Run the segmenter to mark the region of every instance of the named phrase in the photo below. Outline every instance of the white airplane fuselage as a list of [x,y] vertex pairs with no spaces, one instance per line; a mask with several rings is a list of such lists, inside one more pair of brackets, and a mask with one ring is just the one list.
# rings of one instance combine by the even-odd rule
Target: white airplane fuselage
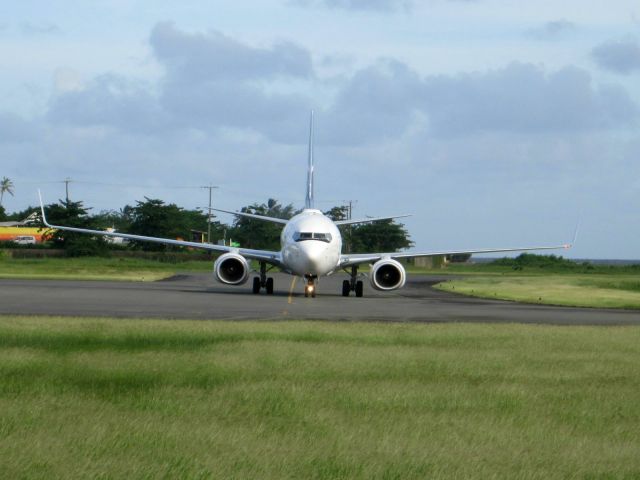
[[331,219],[327,217],[318,210],[312,209],[306,209],[294,217],[285,225],[281,234],[282,260],[284,269],[295,275],[307,277],[317,277],[330,274],[338,267],[342,248],[342,239],[338,228]]

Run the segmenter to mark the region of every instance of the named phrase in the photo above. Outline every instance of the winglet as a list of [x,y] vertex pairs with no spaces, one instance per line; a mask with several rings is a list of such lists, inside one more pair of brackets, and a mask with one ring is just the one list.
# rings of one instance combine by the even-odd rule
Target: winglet
[[579,218],[576,224],[572,241],[571,243],[566,243],[561,246],[565,249],[569,249],[575,246],[578,237],[579,229],[581,222],[580,218]]
[[308,160],[307,183],[307,189],[305,203],[305,208],[310,209],[314,208],[314,174],[313,151],[314,122],[314,113],[311,109],[310,120],[309,145],[308,148]]
[[48,223],[46,218],[44,206],[40,189],[38,189],[38,193],[41,211],[42,220],[45,226],[51,228],[51,225]]
[[578,236],[580,226],[581,222],[581,218],[578,218],[574,232],[573,238],[572,242],[565,247],[566,248],[570,248],[574,246],[576,244]]

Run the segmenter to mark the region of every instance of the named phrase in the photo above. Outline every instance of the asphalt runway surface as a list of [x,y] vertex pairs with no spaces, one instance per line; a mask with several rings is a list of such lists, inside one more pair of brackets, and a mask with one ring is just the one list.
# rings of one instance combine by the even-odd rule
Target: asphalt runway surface
[[640,311],[630,311],[543,306],[473,298],[439,291],[432,288],[434,284],[447,278],[429,275],[409,275],[407,285],[402,289],[391,292],[377,292],[366,281],[364,298],[340,296],[341,281],[347,276],[338,274],[320,280],[316,298],[304,298],[303,281],[284,274],[275,274],[275,291],[273,295],[251,293],[250,281],[243,286],[233,287],[219,284],[209,274],[189,274],[151,283],[53,280],[0,280],[0,314],[127,317],[136,318],[217,319],[315,319],[342,321],[434,322],[524,323],[569,325],[621,325],[640,324]]

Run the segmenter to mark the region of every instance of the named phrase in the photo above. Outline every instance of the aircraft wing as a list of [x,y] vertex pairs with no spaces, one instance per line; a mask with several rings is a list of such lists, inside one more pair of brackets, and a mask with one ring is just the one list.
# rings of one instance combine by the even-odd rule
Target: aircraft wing
[[510,248],[482,249],[455,250],[447,251],[417,252],[405,252],[383,253],[361,254],[347,254],[341,255],[340,264],[341,268],[364,263],[372,263],[384,258],[398,259],[461,254],[495,253],[506,252],[563,249],[568,249],[572,247],[572,244],[561,244],[563,245],[530,247]]
[[115,232],[110,232],[49,224],[46,218],[43,203],[40,195],[40,201],[42,220],[46,227],[52,229],[118,238],[171,245],[195,248],[205,250],[223,253],[232,252],[237,253],[249,259],[264,261],[273,265],[280,266],[282,262],[280,252],[250,249],[203,243],[169,239],[165,238],[153,237]]

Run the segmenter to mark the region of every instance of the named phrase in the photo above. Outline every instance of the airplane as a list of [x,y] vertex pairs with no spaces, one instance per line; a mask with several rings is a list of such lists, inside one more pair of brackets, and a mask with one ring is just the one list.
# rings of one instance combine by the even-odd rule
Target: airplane
[[281,251],[269,251],[145,236],[115,232],[109,232],[49,224],[46,218],[42,198],[39,190],[42,219],[47,228],[131,240],[151,242],[201,249],[221,253],[213,264],[214,276],[221,284],[237,286],[245,284],[252,274],[251,261],[259,262],[260,268],[252,282],[252,293],[257,294],[264,289],[267,294],[274,294],[274,279],[266,274],[273,268],[278,268],[282,271],[305,279],[304,297],[316,297],[316,285],[319,278],[343,270],[350,276],[342,282],[342,296],[348,297],[352,291],[356,297],[363,297],[364,284],[358,271],[361,265],[370,264],[369,280],[372,288],[381,291],[391,291],[404,287],[406,280],[406,272],[399,260],[409,258],[463,254],[491,253],[571,248],[572,244],[511,248],[476,249],[411,252],[366,253],[342,254],[342,238],[338,226],[366,223],[405,217],[409,215],[342,220],[334,221],[314,207],[314,131],[313,112],[311,112],[309,136],[305,208],[289,220],[248,213],[217,209],[213,210],[238,216],[282,225]]

